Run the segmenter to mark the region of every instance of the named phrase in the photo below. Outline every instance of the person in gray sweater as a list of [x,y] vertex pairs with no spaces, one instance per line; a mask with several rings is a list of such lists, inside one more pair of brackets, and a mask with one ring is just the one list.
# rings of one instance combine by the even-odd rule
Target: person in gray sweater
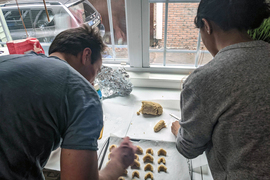
[[214,58],[214,59],[207,64],[195,70],[187,79],[184,84],[181,94],[181,122],[177,121],[173,123],[171,129],[173,134],[177,137],[176,142],[176,146],[179,152],[187,158],[191,159],[196,157],[205,151],[213,178],[217,180],[263,180],[270,179],[270,47],[269,43],[262,41],[255,41],[247,34],[247,30],[258,28],[265,18],[269,18],[270,14],[269,5],[265,0],[202,0],[199,5],[195,22],[196,27],[199,28],[203,42]]

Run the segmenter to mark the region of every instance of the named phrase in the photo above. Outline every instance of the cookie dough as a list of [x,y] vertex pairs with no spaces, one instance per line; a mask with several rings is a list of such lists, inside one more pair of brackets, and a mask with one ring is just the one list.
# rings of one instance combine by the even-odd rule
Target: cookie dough
[[139,154],[143,154],[143,149],[139,146],[137,146],[137,148],[136,153]]
[[125,180],[125,178],[123,177],[119,177],[118,180]]
[[146,151],[146,153],[153,155],[153,149],[152,148],[148,148]]
[[145,171],[152,171],[153,173],[153,166],[149,163],[145,165],[144,170]]
[[158,164],[162,163],[165,164],[166,164],[166,161],[164,157],[162,157],[158,159]]
[[166,127],[165,121],[164,120],[160,120],[154,127],[154,132],[159,132],[161,129]]
[[109,149],[110,153],[114,148],[116,148],[118,147],[114,144],[110,146]]
[[146,179],[151,178],[153,180],[154,178],[153,177],[153,173],[152,172],[148,172],[145,176],[145,178],[143,179],[148,180]]
[[141,108],[137,114],[141,112],[143,114],[156,115],[154,116],[161,115],[163,113],[163,109],[161,105],[157,103],[148,101],[142,101],[142,105]]
[[139,157],[136,153],[134,156],[134,160],[135,158],[138,162],[139,161]]
[[135,162],[131,165],[131,169],[140,169],[140,162],[136,160],[133,161]]
[[158,168],[158,172],[162,171],[167,172],[167,167],[163,165],[159,165]]
[[139,173],[138,171],[134,171],[132,174],[132,178],[136,177],[139,178],[140,178]]
[[158,156],[162,156],[160,155],[166,156],[167,152],[162,148],[158,150]]
[[154,157],[149,154],[146,154],[143,158],[144,164],[145,162],[149,162],[153,163],[154,158],[152,158]]

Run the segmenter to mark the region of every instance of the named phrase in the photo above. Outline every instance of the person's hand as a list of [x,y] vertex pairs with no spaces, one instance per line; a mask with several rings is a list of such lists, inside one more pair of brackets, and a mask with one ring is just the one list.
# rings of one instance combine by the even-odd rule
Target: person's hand
[[180,127],[179,121],[174,121],[176,122],[173,122],[171,127],[171,131],[176,137],[177,135],[179,130],[181,126]]
[[125,137],[118,148],[114,148],[111,153],[111,158],[112,162],[114,160],[119,161],[122,165],[123,169],[125,169],[129,166],[134,162],[134,158],[137,147],[133,145],[129,139],[129,137]]

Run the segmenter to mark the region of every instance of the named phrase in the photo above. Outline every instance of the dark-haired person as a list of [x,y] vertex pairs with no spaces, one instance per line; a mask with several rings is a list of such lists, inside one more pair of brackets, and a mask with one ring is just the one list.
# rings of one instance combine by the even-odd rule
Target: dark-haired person
[[263,0],[202,0],[199,5],[195,22],[197,28],[200,28],[201,35],[203,42],[207,48],[214,57],[209,63],[195,70],[184,83],[183,90],[181,94],[181,123],[174,122],[171,128],[173,134],[177,135],[177,149],[184,156],[191,159],[196,157],[205,151],[213,178],[217,180],[256,180],[270,179],[270,45],[263,41],[255,41],[247,34],[247,30],[259,27],[265,18],[269,18],[270,15],[269,4]]
[[135,148],[126,137],[119,147],[112,151],[110,163],[102,171],[98,172],[97,157],[97,142],[103,123],[102,107],[98,96],[91,84],[100,68],[102,61],[101,53],[105,47],[97,29],[93,29],[87,26],[67,30],[57,35],[49,50],[50,57],[33,53],[22,55],[0,56],[0,180],[31,179],[35,180],[44,178],[41,170],[45,165],[52,150],[55,149],[61,145],[61,179],[70,180],[113,180],[117,179],[134,160],[134,152]]

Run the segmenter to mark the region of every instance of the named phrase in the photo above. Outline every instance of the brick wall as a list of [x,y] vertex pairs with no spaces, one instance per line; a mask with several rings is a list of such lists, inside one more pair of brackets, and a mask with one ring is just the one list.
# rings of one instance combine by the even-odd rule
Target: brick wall
[[[195,27],[194,23],[194,19],[196,15],[197,11],[198,3],[169,3],[168,10],[168,14],[167,35],[167,48],[178,49],[184,49],[195,50],[197,47],[197,41],[199,30]],[[162,40],[158,42],[159,46],[163,47],[164,45],[165,15],[165,2],[163,5],[163,36]],[[201,43],[201,49],[205,49],[203,45]],[[155,23],[156,19],[154,16],[154,21]],[[155,10],[154,12],[153,11],[155,17]]]

